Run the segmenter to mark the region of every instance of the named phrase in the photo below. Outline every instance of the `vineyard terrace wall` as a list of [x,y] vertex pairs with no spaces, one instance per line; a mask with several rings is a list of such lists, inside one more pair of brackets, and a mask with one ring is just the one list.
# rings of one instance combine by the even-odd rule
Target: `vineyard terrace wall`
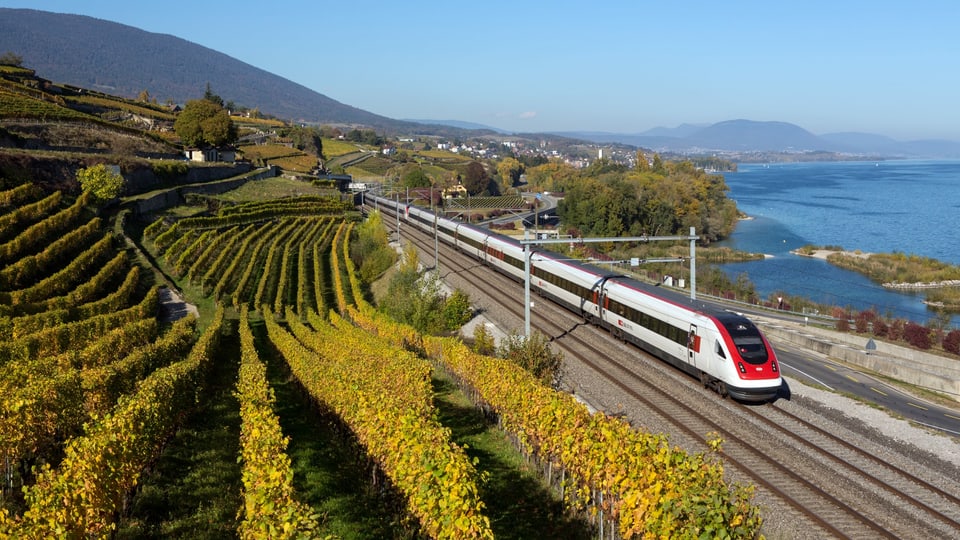
[[68,156],[62,157],[40,156],[17,151],[9,152],[0,151],[0,177],[15,179],[28,179],[48,192],[57,191],[73,194],[79,193],[80,187],[76,179],[77,171],[97,164],[120,165],[122,174],[126,182],[125,195],[136,195],[176,184],[178,186],[197,183],[210,182],[238,176],[252,170],[250,163],[221,164],[198,166],[189,166],[184,175],[179,175],[174,179],[164,178],[157,174],[149,162],[108,156]]
[[132,208],[137,215],[142,215],[156,212],[185,203],[184,195],[188,193],[200,193],[210,195],[220,194],[237,188],[249,181],[254,181],[277,176],[277,169],[273,166],[252,174],[242,174],[229,179],[204,183],[194,184],[171,188],[157,193],[147,198],[134,201]]

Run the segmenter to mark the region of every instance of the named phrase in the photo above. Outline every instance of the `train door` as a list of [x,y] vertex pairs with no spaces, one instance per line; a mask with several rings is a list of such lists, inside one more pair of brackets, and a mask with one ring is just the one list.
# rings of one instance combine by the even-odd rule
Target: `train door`
[[701,339],[698,333],[698,329],[696,325],[692,324],[691,323],[688,335],[687,344],[688,363],[692,366],[703,368],[707,366],[698,366],[700,347]]

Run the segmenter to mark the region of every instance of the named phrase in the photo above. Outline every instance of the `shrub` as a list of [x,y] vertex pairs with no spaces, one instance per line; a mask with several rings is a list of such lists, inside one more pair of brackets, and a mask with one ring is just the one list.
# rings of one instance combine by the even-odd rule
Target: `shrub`
[[905,322],[901,319],[896,319],[890,324],[887,335],[889,339],[895,341],[903,339],[904,335],[904,328]]
[[188,164],[182,161],[164,160],[153,160],[151,163],[151,169],[155,175],[164,180],[172,180],[186,175],[189,170]]
[[880,337],[884,337],[888,335],[889,326],[883,319],[877,318],[873,324],[873,335]]
[[836,330],[843,332],[849,332],[851,328],[849,321],[844,313],[843,316],[836,318]]
[[554,353],[550,347],[549,340],[542,334],[535,332],[529,339],[519,335],[512,335],[503,340],[498,350],[498,356],[509,360],[517,364],[546,385],[554,387],[559,378],[562,361],[562,353]]
[[858,312],[854,319],[855,329],[857,333],[866,333],[870,330],[871,323],[875,323],[878,318],[876,313],[871,310]]
[[355,229],[355,236],[350,243],[350,256],[354,263],[360,270],[360,277],[366,283],[372,282],[396,261],[396,253],[390,245],[386,229],[382,222],[382,215],[378,212],[374,212]]
[[904,340],[913,346],[924,350],[931,348],[930,329],[913,322],[908,322],[904,327]]
[[494,337],[485,324],[478,324],[474,329],[473,336],[474,340],[473,349],[476,353],[486,356],[493,356],[496,352],[496,345]]
[[471,319],[473,315],[473,311],[470,304],[470,298],[464,291],[457,289],[445,300],[442,312],[442,319],[447,330],[456,330],[462,326]]
[[98,201],[109,201],[120,195],[124,188],[124,180],[122,176],[114,172],[103,164],[99,164],[84,169],[80,169],[76,174],[77,178],[84,192],[90,192]]
[[942,343],[944,350],[953,354],[960,355],[960,330],[953,330],[944,336]]

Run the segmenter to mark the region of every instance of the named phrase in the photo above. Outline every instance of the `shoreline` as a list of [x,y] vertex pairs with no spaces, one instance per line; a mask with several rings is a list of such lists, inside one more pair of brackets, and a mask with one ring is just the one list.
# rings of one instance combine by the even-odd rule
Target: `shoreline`
[[829,255],[834,254],[841,254],[847,256],[866,259],[873,255],[873,253],[858,251],[841,250],[821,249],[817,249],[810,252],[797,249],[789,251],[790,253],[800,256],[819,259],[823,260],[827,260]]
[[[883,288],[896,291],[914,291],[939,288],[960,287],[960,280],[947,280],[936,282],[915,282],[911,283],[891,282],[885,282],[881,284]],[[857,251],[822,249],[817,249],[810,252],[797,249],[789,253],[800,256],[824,260],[828,260],[828,256],[834,254],[840,254],[846,256],[867,259],[871,257],[873,253]],[[929,305],[936,306],[936,303],[923,302]]]

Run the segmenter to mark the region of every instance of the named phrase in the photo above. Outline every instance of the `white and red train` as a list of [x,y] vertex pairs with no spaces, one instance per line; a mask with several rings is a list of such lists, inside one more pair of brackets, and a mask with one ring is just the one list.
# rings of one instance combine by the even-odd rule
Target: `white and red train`
[[[705,386],[741,401],[758,402],[771,400],[777,396],[782,384],[779,365],[773,348],[752,321],[743,316],[707,303],[691,300],[688,296],[567,258],[550,251],[536,250],[531,257],[531,290],[550,298],[592,323],[608,329],[618,338],[629,341],[661,359],[699,378]],[[524,250],[519,241],[484,228],[440,217],[425,209],[369,194],[365,198],[394,217],[399,209],[402,220],[433,234],[435,223],[439,238],[519,281],[524,279]]]

